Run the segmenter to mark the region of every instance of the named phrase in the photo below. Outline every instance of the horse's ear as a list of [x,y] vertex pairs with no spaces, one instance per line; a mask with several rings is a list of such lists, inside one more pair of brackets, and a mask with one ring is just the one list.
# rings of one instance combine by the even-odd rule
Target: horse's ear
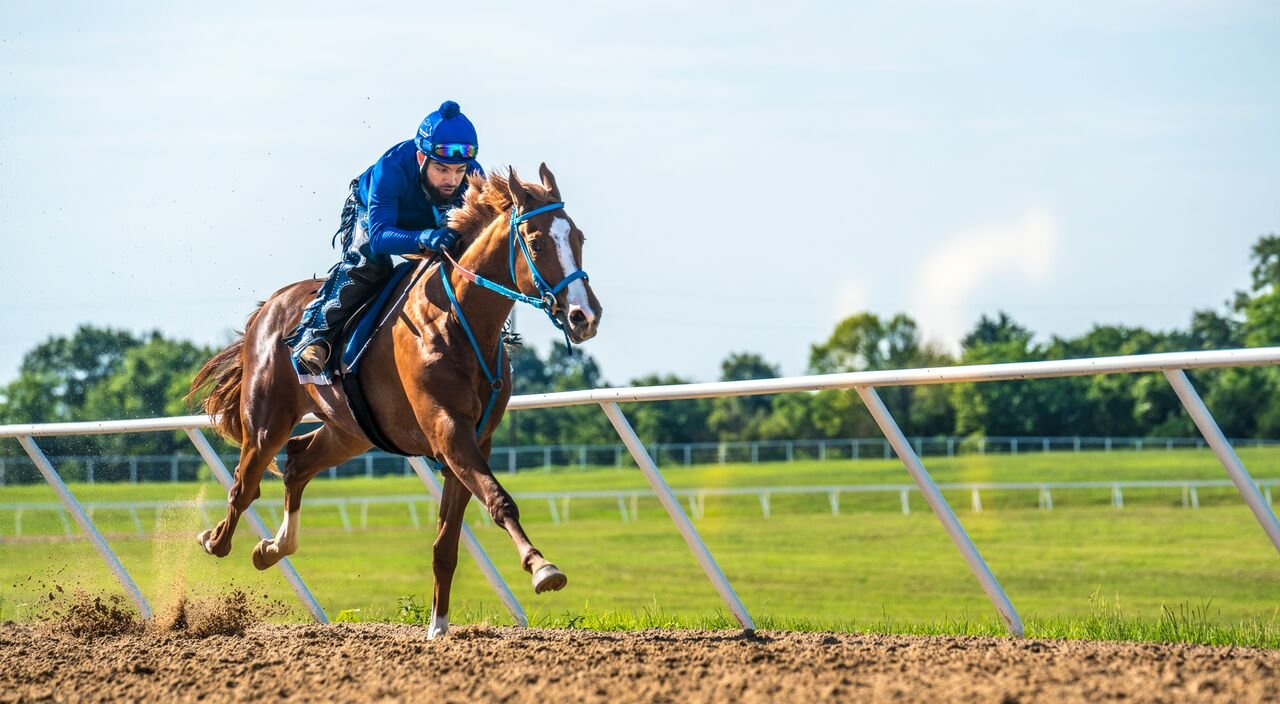
[[544,161],[540,166],[539,172],[541,181],[543,185],[547,190],[550,197],[553,201],[559,202],[561,198],[554,176]]
[[510,167],[508,177],[508,189],[514,205],[520,210],[525,210],[528,196],[524,189],[524,187],[517,174],[514,167]]

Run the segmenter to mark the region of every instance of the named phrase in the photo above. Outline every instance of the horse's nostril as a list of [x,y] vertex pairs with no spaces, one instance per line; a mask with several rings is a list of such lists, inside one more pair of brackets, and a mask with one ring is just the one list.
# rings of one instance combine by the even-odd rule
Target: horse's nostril
[[581,309],[574,308],[576,309],[570,310],[569,317],[570,322],[576,326],[584,325],[587,321],[587,317]]

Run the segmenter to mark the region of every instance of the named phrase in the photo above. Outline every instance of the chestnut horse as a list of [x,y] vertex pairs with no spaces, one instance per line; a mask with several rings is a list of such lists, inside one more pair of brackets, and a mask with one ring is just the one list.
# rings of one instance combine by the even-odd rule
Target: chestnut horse
[[[463,205],[450,212],[449,221],[466,250],[456,265],[446,261],[400,283],[392,309],[383,313],[384,324],[369,342],[358,371],[374,419],[393,445],[411,454],[433,457],[443,464],[444,487],[433,557],[434,588],[431,638],[447,632],[450,592],[465,508],[472,495],[479,498],[495,524],[509,533],[537,592],[562,589],[568,579],[533,546],[520,524],[517,506],[487,465],[493,437],[511,394],[511,372],[504,356],[497,356],[503,325],[514,303],[459,273],[462,268],[541,303],[575,344],[595,336],[602,309],[581,270],[583,235],[563,209],[553,174],[542,164],[540,185],[520,182],[513,169],[508,176],[473,177]],[[202,406],[215,420],[217,432],[242,447],[225,518],[213,530],[200,533],[199,542],[208,553],[222,558],[229,553],[238,518],[260,494],[260,480],[283,445],[286,449],[284,519],[274,539],[261,540],[253,550],[253,565],[264,570],[297,550],[302,492],[315,474],[353,458],[372,447],[350,411],[340,385],[301,385],[282,340],[293,328],[321,282],[307,279],[278,290],[248,318],[242,337],[211,359],[193,379],[189,400],[210,388]],[[295,438],[289,435],[308,412],[324,420],[320,428]],[[448,276],[459,308],[454,310],[442,275]],[[495,386],[499,388],[491,411],[485,416]],[[522,240],[523,256],[516,256],[517,236]],[[501,376],[500,386],[487,378]]]

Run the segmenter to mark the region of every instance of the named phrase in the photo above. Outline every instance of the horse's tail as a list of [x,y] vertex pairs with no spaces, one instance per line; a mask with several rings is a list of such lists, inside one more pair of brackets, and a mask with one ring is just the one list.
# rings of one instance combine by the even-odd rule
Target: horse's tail
[[[244,363],[244,331],[238,338],[208,361],[197,373],[192,381],[185,399],[192,406],[206,391],[201,405],[204,411],[214,419],[214,428],[222,436],[235,445],[240,445],[243,437],[243,421],[241,413],[241,391]],[[261,306],[248,317],[245,329],[250,330],[261,310]]]

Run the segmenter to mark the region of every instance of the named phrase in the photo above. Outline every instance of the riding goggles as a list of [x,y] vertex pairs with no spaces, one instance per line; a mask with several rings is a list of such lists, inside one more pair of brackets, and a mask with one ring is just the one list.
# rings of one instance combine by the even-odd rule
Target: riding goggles
[[478,152],[477,145],[461,143],[443,143],[430,145],[430,154],[441,157],[450,158],[465,158],[470,159],[475,157]]

